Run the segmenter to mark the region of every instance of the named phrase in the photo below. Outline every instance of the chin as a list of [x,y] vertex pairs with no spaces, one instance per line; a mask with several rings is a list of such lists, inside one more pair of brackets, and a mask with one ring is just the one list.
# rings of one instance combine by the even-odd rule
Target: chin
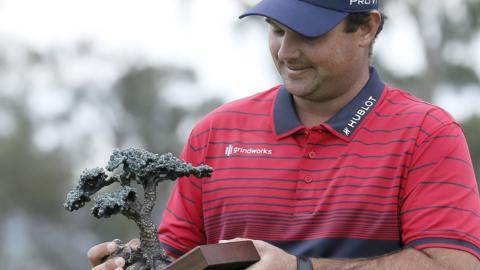
[[298,95],[299,95],[305,94],[312,91],[310,90],[315,88],[311,86],[313,85],[312,84],[304,80],[300,80],[284,79],[283,81],[286,88],[290,93]]
[[282,78],[286,88],[290,93],[295,95],[298,96],[304,96],[312,94],[312,92],[316,92],[317,91],[315,90],[320,88],[320,81],[318,81],[318,78],[311,78],[310,76],[306,76],[301,78],[290,78],[285,76]]
[[307,96],[312,92],[309,87],[299,85],[285,84],[285,86],[288,92],[293,95],[299,97],[305,97]]

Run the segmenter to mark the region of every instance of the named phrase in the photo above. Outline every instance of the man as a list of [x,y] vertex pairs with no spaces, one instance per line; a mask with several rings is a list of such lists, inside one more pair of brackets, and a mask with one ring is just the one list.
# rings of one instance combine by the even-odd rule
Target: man
[[[224,105],[212,112],[195,126],[182,154],[183,158],[195,164],[206,163],[216,169],[211,178],[202,180],[191,178],[179,179],[172,193],[159,230],[159,238],[168,253],[176,258],[199,244],[246,239],[252,239],[262,259],[247,270],[276,269],[280,270],[309,269],[480,269],[480,215],[478,190],[466,142],[460,127],[447,113],[404,92],[384,84],[369,63],[372,45],[383,24],[382,14],[378,10],[378,0],[264,0],[242,16],[258,15],[265,17],[269,27],[269,42],[271,53],[284,84],[250,97]],[[110,242],[91,248],[89,257],[96,270],[116,268],[114,260],[97,265],[100,258],[115,248]],[[117,267],[124,265],[120,258]]]

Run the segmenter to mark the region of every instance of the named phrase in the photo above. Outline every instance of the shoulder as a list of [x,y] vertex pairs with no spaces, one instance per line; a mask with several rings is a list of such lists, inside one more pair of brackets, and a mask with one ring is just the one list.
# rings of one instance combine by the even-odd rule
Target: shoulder
[[392,87],[387,85],[385,89],[386,90],[383,99],[382,104],[377,112],[377,117],[384,117],[394,121],[401,121],[407,123],[418,125],[433,132],[435,130],[445,126],[458,125],[455,119],[447,111],[440,107],[425,101],[401,89]]
[[190,133],[183,152],[183,156],[195,163],[205,163],[202,157],[206,156],[214,139],[218,131],[247,129],[252,125],[259,123],[270,123],[273,105],[275,98],[280,86],[276,86],[270,89],[245,98],[226,103],[215,109],[197,122]]
[[196,124],[192,130],[192,135],[207,131],[217,126],[227,125],[226,126],[238,125],[244,120],[251,118],[263,118],[271,116],[274,101],[278,91],[282,85],[277,85],[265,91],[240,99],[228,102],[215,109],[200,120]]
[[279,89],[280,89],[281,85],[277,85],[269,89],[255,94],[244,98],[225,103],[211,112],[206,118],[210,117],[213,115],[219,114],[232,111],[241,111],[253,113],[258,112],[260,113],[265,111],[269,107],[265,105],[273,103]]
[[425,101],[411,94],[404,90],[386,85],[385,89],[378,106],[373,113],[374,124],[378,129],[395,130],[410,130],[402,136],[414,136],[411,132],[415,132],[415,140],[417,144],[421,144],[425,141],[429,141],[433,137],[438,136],[438,134],[458,134],[463,133],[460,126],[452,116],[447,111],[440,107]]

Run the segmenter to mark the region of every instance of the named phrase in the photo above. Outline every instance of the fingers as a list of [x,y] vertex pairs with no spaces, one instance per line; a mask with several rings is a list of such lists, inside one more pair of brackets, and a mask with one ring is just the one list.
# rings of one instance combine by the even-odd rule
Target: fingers
[[139,246],[140,248],[140,240],[138,239],[134,239],[130,240],[127,244],[129,246],[134,250],[136,250]]
[[123,270],[123,266],[125,265],[125,262],[123,258],[119,257],[118,258],[114,258],[109,260],[102,264],[100,264],[91,269],[93,270]]
[[[115,251],[119,248],[118,244],[114,241],[110,242],[105,242],[97,245],[93,247],[88,250],[87,255],[89,261],[92,266],[92,270],[122,270],[125,264],[125,260],[120,257],[111,259],[103,263],[102,264],[102,259],[109,255]],[[133,239],[126,244],[134,250],[140,247],[140,239]]]
[[104,257],[107,256],[113,252],[118,248],[117,244],[113,242],[104,242],[93,247],[88,250],[87,255],[89,261],[92,266],[94,266],[99,265]]

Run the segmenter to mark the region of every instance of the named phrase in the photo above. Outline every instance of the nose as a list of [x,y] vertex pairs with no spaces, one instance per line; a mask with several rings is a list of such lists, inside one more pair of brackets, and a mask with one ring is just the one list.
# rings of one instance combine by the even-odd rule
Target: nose
[[291,31],[286,31],[280,43],[280,46],[278,52],[278,56],[279,60],[286,61],[288,62],[290,60],[299,58],[300,52],[299,48],[300,46],[298,34],[295,33]]

